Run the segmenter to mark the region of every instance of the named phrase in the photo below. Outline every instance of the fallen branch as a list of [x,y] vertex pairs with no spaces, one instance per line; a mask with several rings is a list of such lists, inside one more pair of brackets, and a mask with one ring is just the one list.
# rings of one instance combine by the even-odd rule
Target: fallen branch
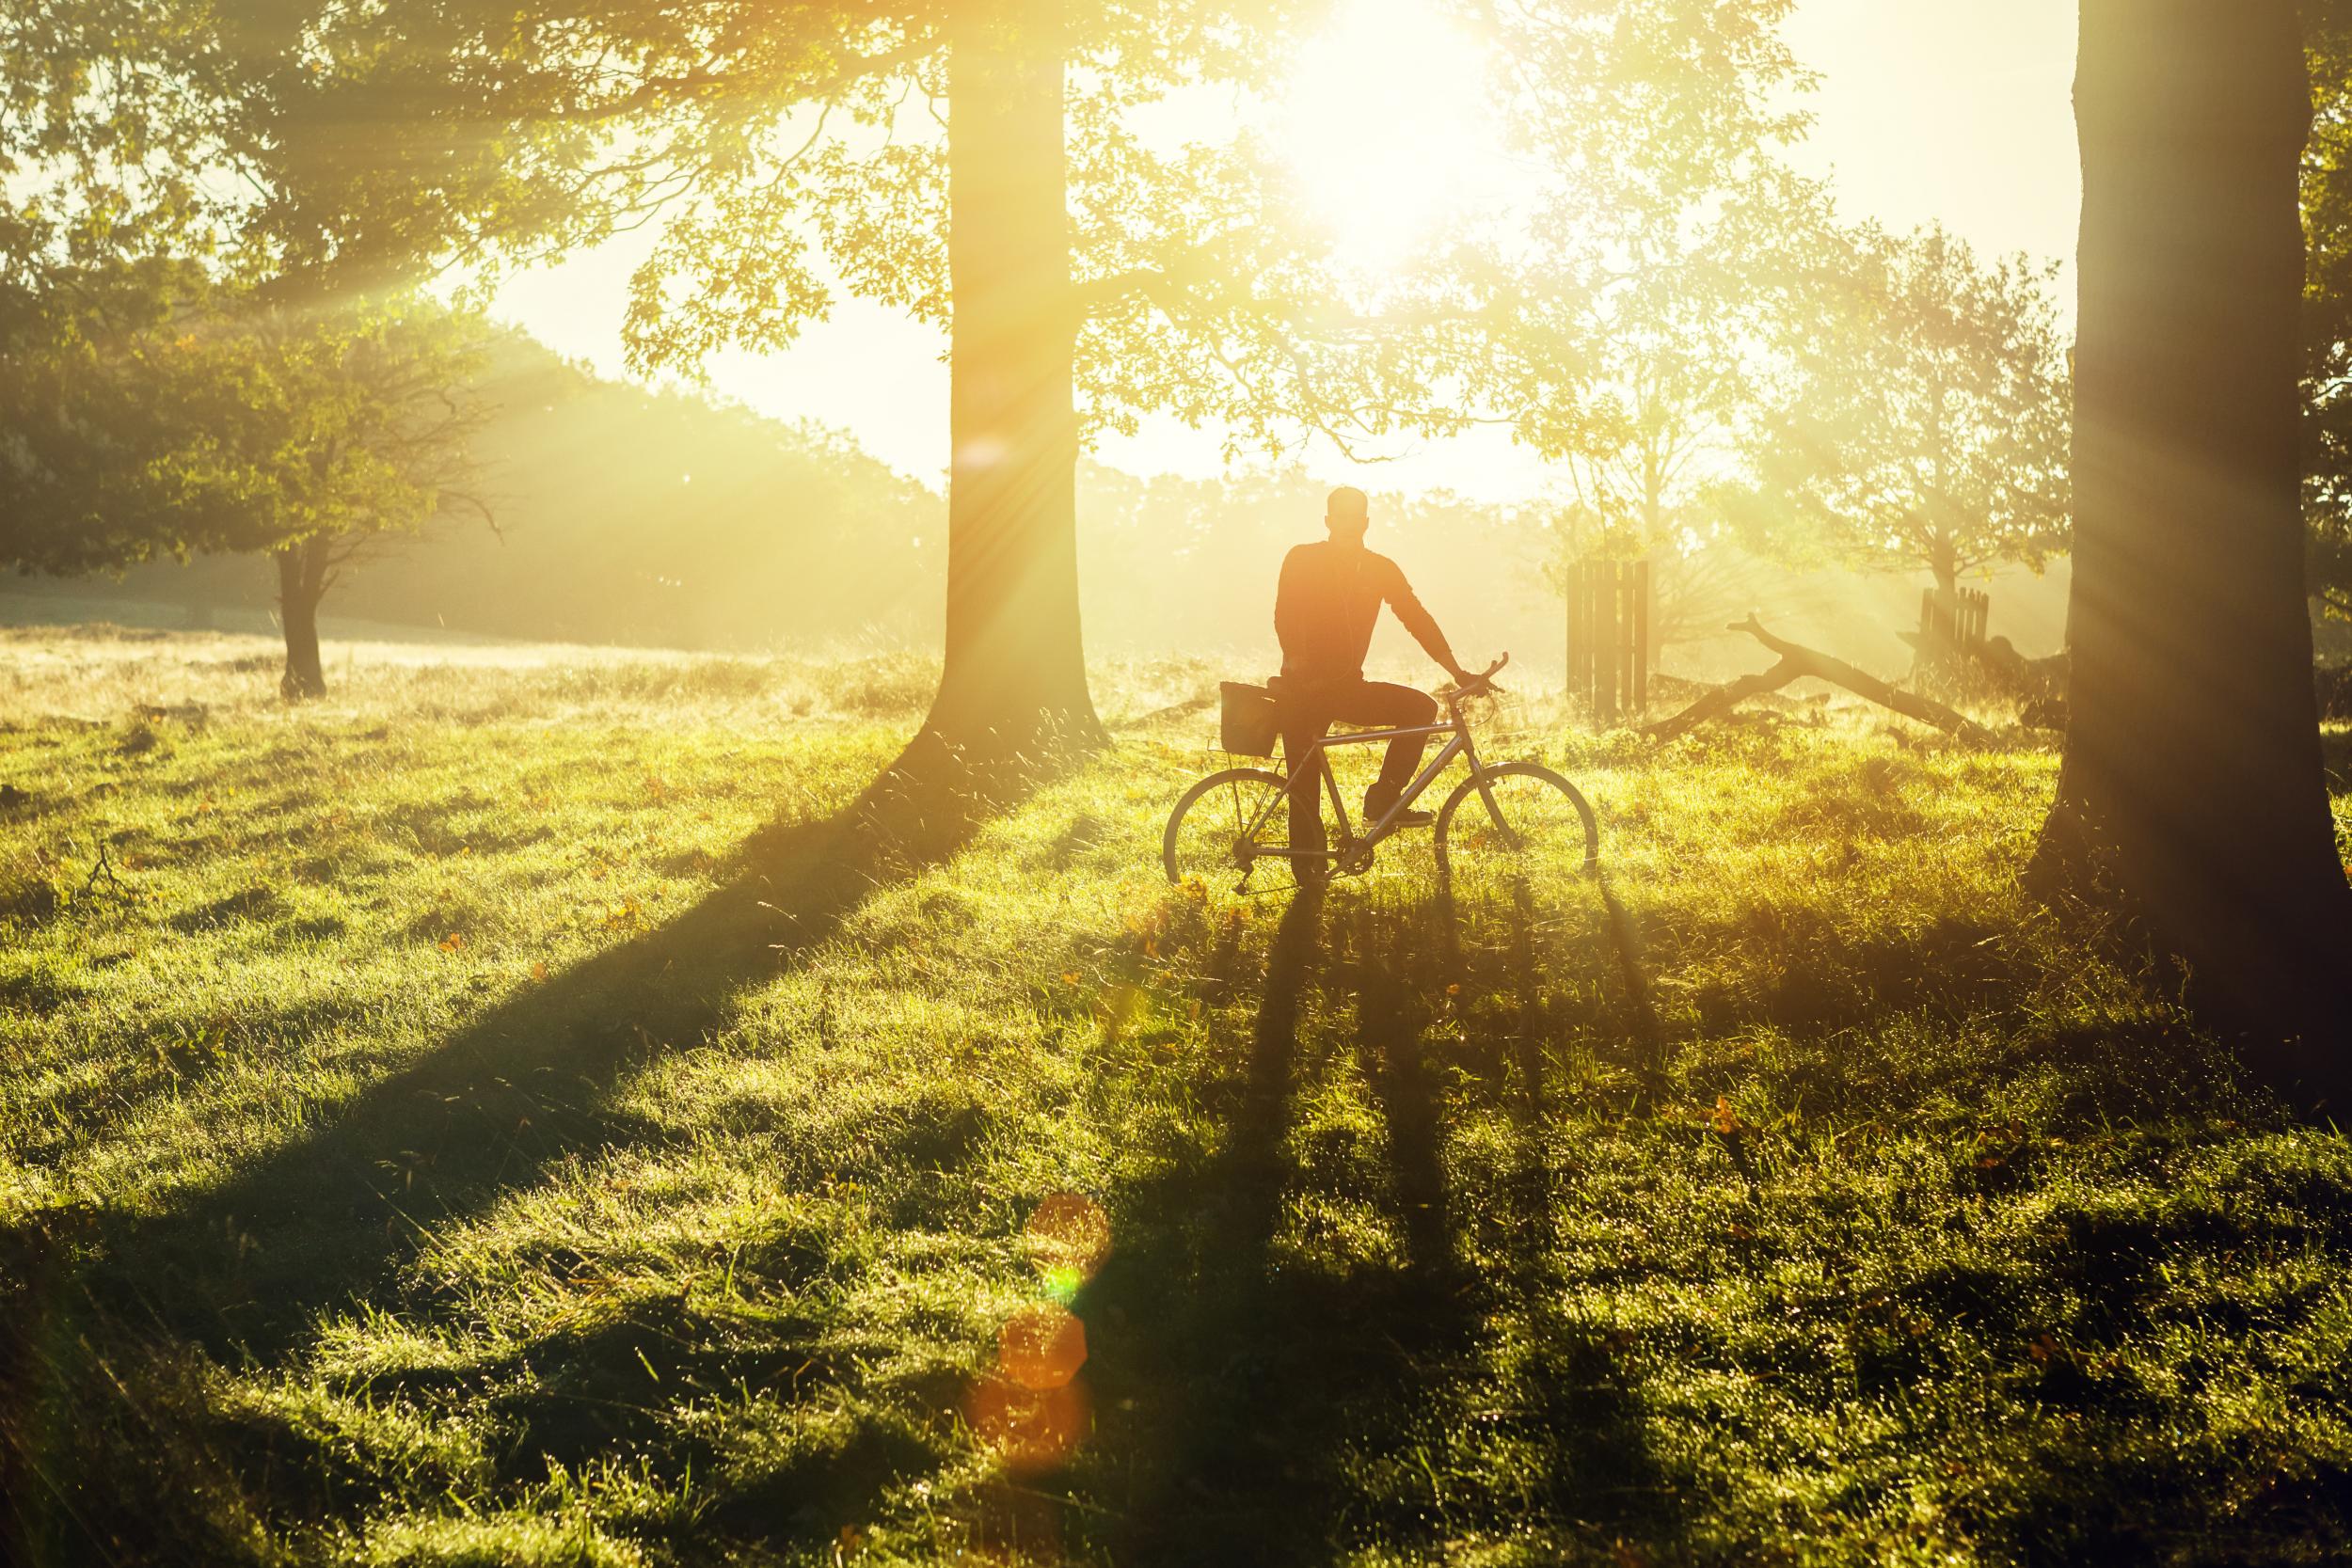
[[1674,740],[1701,724],[1724,715],[1747,699],[1804,678],[1818,678],[1843,688],[1902,715],[1976,742],[1991,740],[1990,733],[1949,706],[1899,689],[1842,660],[1775,637],[1753,614],[1727,629],[1751,634],[1779,657],[1768,671],[1741,678],[1708,693],[1682,712],[1645,727],[1642,733],[1663,743]]

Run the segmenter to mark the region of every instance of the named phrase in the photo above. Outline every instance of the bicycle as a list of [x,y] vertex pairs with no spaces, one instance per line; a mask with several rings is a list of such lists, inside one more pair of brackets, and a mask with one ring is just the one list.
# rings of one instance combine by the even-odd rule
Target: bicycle
[[[1598,866],[1598,831],[1592,806],[1567,779],[1535,763],[1520,761],[1488,767],[1479,756],[1462,705],[1474,698],[1502,694],[1492,678],[1507,662],[1507,654],[1472,680],[1441,693],[1446,721],[1428,726],[1327,735],[1276,769],[1234,767],[1200,779],[1178,800],[1164,833],[1163,866],[1173,884],[1238,869],[1234,892],[1244,892],[1261,863],[1287,868],[1295,884],[1300,863],[1321,862],[1329,875],[1369,871],[1378,844],[1398,831],[1398,818],[1457,756],[1467,758],[1470,775],[1451,794],[1434,818],[1435,847],[1440,878],[1453,877],[1456,860],[1487,862],[1520,874],[1576,853],[1587,873]],[[1375,744],[1412,736],[1450,737],[1380,817],[1359,834],[1347,813],[1328,752],[1341,746]],[[1337,814],[1337,834],[1320,850],[1288,845],[1288,802],[1293,780],[1303,767],[1315,768]],[[1481,807],[1457,826],[1457,816],[1473,798]]]

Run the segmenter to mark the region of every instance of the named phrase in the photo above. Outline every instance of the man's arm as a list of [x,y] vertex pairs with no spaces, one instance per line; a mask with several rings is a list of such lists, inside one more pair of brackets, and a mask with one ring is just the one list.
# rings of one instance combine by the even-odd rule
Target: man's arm
[[1274,620],[1279,643],[1286,658],[1290,656],[1294,639],[1302,629],[1299,625],[1300,608],[1295,589],[1298,558],[1296,548],[1285,554],[1279,577]]
[[1469,679],[1433,616],[1420,601],[1400,568],[1391,562],[1384,595],[1399,620],[1428,656],[1458,681]]

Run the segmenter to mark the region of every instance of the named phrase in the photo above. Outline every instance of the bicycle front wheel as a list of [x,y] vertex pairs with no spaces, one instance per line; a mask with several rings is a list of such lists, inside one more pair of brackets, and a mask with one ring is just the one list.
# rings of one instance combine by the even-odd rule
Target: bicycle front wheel
[[1441,876],[1497,874],[1528,877],[1574,869],[1591,871],[1599,863],[1597,816],[1583,796],[1564,777],[1534,763],[1512,763],[1483,770],[1457,787],[1442,807],[1435,826],[1435,848]]
[[1179,885],[1197,876],[1211,887],[1224,886],[1234,891],[1278,891],[1297,886],[1294,862],[1289,857],[1288,784],[1282,777],[1265,769],[1234,768],[1208,776],[1191,787],[1173,810],[1164,834],[1163,858],[1168,879]]

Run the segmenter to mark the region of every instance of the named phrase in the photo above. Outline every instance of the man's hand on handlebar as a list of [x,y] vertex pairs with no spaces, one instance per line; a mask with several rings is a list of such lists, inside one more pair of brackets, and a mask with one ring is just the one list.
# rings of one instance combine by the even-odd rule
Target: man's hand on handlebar
[[1484,671],[1474,675],[1460,668],[1454,669],[1454,694],[1458,697],[1500,694],[1502,689],[1493,685],[1492,676],[1507,664],[1509,655],[1504,653]]

